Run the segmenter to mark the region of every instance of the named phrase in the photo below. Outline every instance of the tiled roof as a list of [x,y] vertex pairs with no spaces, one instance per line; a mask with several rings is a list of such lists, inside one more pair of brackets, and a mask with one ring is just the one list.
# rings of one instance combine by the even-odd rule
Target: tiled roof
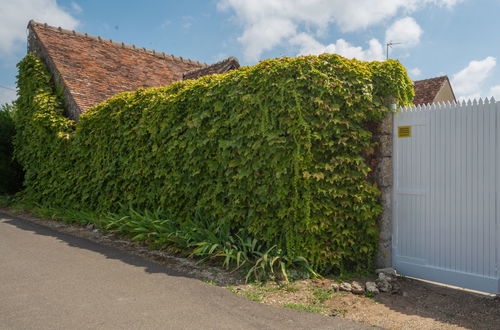
[[216,63],[184,73],[183,78],[185,80],[192,79],[196,79],[206,75],[215,74],[222,74],[234,69],[239,69],[240,65],[236,57],[233,56],[226,59]]
[[205,67],[207,64],[129,45],[102,38],[50,26],[30,21],[29,25],[30,33],[30,51],[34,52],[46,62],[50,62],[49,68],[56,71],[67,92],[72,98],[79,112],[84,112],[89,108],[120,92],[131,91],[141,88],[164,86],[182,79],[185,72]]
[[414,85],[415,95],[413,103],[416,105],[423,104],[428,104],[433,103],[436,96],[444,84],[447,82],[449,83],[449,80],[447,76],[442,76],[423,80],[414,81]]

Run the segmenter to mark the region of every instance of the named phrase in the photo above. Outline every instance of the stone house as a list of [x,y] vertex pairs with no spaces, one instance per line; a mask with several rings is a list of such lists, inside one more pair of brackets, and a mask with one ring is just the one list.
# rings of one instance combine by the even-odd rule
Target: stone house
[[205,63],[130,45],[103,38],[64,29],[30,21],[28,25],[28,51],[40,58],[53,76],[57,86],[62,88],[68,117],[78,122],[81,113],[118,93],[126,91],[132,91],[142,88],[165,86],[184,79],[195,79],[207,74],[224,73],[240,66],[236,58],[232,57],[211,65]]

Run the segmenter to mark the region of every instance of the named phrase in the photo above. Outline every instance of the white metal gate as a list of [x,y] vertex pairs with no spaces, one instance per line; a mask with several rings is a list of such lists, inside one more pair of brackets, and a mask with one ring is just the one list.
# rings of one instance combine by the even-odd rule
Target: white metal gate
[[393,265],[401,274],[491,293],[500,292],[500,182],[500,103],[490,100],[464,104],[437,104],[400,109],[394,116],[394,144],[393,163],[394,167],[393,224]]

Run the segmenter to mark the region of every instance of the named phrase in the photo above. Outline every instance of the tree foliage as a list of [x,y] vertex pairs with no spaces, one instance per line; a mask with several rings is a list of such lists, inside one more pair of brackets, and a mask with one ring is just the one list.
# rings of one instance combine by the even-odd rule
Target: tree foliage
[[381,212],[377,187],[368,180],[369,167],[362,155],[364,150],[374,146],[366,123],[381,120],[388,111],[386,100],[393,97],[401,104],[411,103],[414,89],[403,67],[396,61],[362,62],[333,55],[326,55],[268,60],[221,75],[206,76],[196,80],[178,82],[166,87],[122,93],[88,110],[76,125],[64,116],[62,103],[42,63],[30,54],[19,65],[18,85],[20,92],[16,144],[16,156],[26,170],[26,199],[48,205],[104,211],[118,211],[125,206],[144,210],[161,208],[183,219],[191,219],[197,211],[208,215],[222,224],[229,223],[234,231],[243,228],[256,237],[277,246],[291,256],[305,256],[317,270],[356,268],[368,264],[375,252],[377,236],[376,220]]
[[15,104],[5,104],[0,107],[0,194],[12,194],[18,192],[22,186],[22,172],[20,166],[13,158],[13,142],[15,134],[15,126],[12,117],[15,108]]

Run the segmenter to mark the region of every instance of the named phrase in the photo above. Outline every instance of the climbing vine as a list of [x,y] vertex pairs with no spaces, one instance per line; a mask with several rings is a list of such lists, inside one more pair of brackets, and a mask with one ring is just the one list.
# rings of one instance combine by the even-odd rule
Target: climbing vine
[[404,69],[397,61],[367,62],[348,60],[338,55],[326,55],[268,60],[224,74],[175,83],[170,86],[122,93],[88,110],[76,125],[64,116],[61,99],[42,63],[31,54],[19,63],[18,87],[20,92],[17,117],[16,157],[26,170],[25,198],[46,205],[105,211],[118,211],[126,206],[136,209],[164,209],[180,219],[192,219],[195,212],[206,214],[222,224],[230,223],[232,230],[243,228],[256,237],[277,246],[291,256],[305,256],[316,270],[359,268],[371,260],[375,252],[377,237],[376,220],[381,212],[377,187],[368,180],[370,169],[362,155],[364,150],[372,146],[372,132],[366,129],[368,122],[379,121],[388,111],[387,100],[394,98],[400,104],[409,104],[413,97],[413,87]]

